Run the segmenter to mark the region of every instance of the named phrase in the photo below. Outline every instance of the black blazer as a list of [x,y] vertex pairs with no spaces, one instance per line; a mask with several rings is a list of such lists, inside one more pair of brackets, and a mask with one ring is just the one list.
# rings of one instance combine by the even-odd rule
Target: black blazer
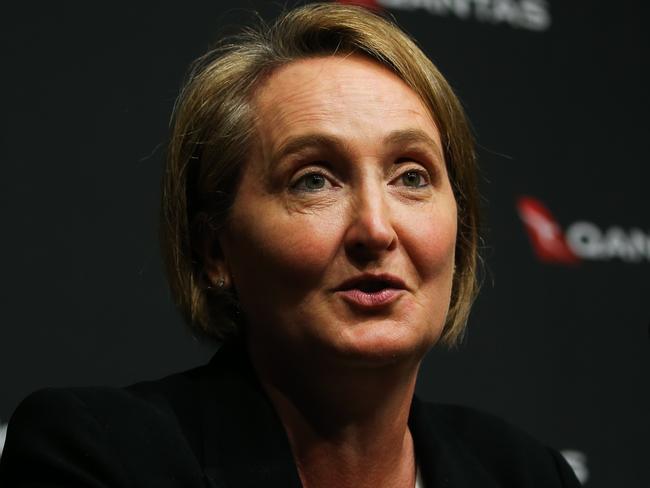
[[[244,353],[236,347],[223,347],[208,365],[155,381],[140,383],[123,389],[107,388],[52,389],[36,392],[23,401],[10,420],[4,452],[0,461],[0,487],[33,487],[297,487],[301,485],[283,426],[258,382]],[[503,487],[520,488],[580,487],[579,483],[562,457],[499,419],[467,408],[423,403],[414,397],[409,423],[425,488]]]

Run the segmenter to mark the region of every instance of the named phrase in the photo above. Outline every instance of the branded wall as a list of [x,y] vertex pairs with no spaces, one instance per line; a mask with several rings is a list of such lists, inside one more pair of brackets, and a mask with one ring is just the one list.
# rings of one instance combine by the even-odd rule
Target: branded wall
[[[650,400],[648,385],[650,309],[650,171],[646,152],[648,99],[642,75],[649,53],[641,41],[641,2],[510,0],[378,0],[359,2],[387,12],[417,40],[452,83],[467,109],[478,141],[485,224],[483,232],[483,289],[474,309],[464,345],[453,351],[434,350],[424,362],[417,390],[425,400],[468,404],[504,417],[565,454],[586,487],[650,487],[647,464]],[[174,372],[206,361],[213,349],[192,337],[173,308],[162,274],[156,236],[158,187],[170,112],[186,68],[213,40],[252,20],[247,8],[270,18],[278,9],[276,2],[191,2],[175,5],[77,5],[46,2],[7,12],[1,32],[3,55],[2,175],[0,182],[2,289],[0,300],[0,444],[12,410],[29,391],[46,386],[101,384],[121,385]]]

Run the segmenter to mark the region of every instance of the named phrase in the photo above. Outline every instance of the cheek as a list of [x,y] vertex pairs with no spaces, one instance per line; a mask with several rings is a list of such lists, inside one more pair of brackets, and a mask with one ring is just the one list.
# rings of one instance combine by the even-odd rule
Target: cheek
[[454,205],[438,209],[426,214],[421,214],[410,223],[410,232],[404,232],[402,242],[413,268],[413,273],[418,279],[417,291],[414,297],[416,321],[420,320],[427,324],[428,336],[427,343],[429,348],[436,343],[442,333],[445,322],[449,309],[453,284],[457,227],[456,210]]
[[300,291],[306,290],[308,285],[318,281],[326,269],[333,251],[338,230],[332,223],[338,219],[324,219],[322,215],[288,213],[271,202],[256,208],[268,208],[263,214],[243,211],[233,216],[233,223],[229,230],[229,236],[226,240],[227,258],[238,291],[250,293],[263,293],[276,299],[284,293],[294,295]]
[[455,204],[435,208],[431,212],[411,213],[408,226],[403,225],[402,242],[418,274],[422,280],[437,278],[450,280],[453,272],[457,230],[456,209]]

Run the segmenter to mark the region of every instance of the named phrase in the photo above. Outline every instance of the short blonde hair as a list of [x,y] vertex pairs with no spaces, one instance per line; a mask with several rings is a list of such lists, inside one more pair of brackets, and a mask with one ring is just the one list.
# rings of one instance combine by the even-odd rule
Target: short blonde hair
[[175,301],[189,324],[210,337],[224,341],[241,326],[236,293],[211,289],[204,276],[198,244],[204,240],[208,232],[218,232],[225,221],[234,198],[240,170],[247,158],[255,137],[251,102],[258,82],[274,69],[296,60],[317,56],[358,53],[388,67],[418,94],[430,111],[440,132],[448,173],[458,207],[458,230],[450,307],[440,341],[452,346],[462,337],[471,306],[477,292],[478,203],[474,143],[462,106],[449,85],[434,65],[409,37],[390,21],[364,8],[334,3],[305,5],[284,13],[273,24],[244,29],[242,34],[224,41],[195,62],[175,106],[167,161],[162,184],[161,241],[168,279]]

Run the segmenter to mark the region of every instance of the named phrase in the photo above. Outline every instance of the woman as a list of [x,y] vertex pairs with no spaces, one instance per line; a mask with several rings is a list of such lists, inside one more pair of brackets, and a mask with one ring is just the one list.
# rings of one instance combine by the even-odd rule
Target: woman
[[10,423],[0,480],[8,486],[212,486],[401,487],[580,486],[560,456],[500,421],[468,409],[425,404],[412,397],[420,361],[435,343],[455,344],[461,336],[476,289],[477,197],[472,139],[461,106],[440,73],[410,39],[390,23],[362,9],[328,4],[302,7],[284,14],[273,26],[249,32],[198,60],[178,101],[163,186],[162,239],[172,291],[191,325],[224,343],[209,365],[156,381],[119,389],[52,390],[33,394],[19,408]]

